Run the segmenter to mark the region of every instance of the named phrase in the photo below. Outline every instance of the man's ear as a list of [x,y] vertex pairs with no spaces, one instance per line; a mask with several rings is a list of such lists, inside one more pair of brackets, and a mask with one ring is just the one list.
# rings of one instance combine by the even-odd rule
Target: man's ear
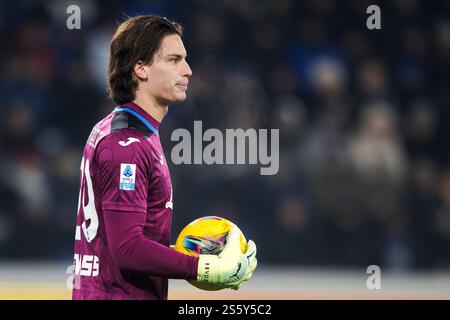
[[140,59],[135,65],[133,69],[133,73],[135,77],[142,81],[146,81],[148,78],[147,69],[146,71],[145,65]]

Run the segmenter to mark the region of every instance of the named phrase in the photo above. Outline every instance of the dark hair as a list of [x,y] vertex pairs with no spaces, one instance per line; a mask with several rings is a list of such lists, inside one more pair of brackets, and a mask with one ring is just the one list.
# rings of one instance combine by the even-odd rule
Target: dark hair
[[160,49],[162,40],[166,35],[177,34],[181,37],[182,33],[181,25],[164,17],[149,15],[139,15],[141,16],[130,17],[119,26],[111,41],[108,75],[108,91],[109,95],[116,103],[120,105],[134,100],[138,82],[133,76],[133,68],[138,61],[142,61],[145,64],[152,64],[155,53]]

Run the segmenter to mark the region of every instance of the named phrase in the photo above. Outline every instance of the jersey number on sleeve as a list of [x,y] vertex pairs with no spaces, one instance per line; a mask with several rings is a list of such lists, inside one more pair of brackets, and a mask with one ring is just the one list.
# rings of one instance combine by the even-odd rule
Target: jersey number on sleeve
[[[77,214],[79,214],[81,210],[81,206],[84,214],[85,221],[84,221],[81,226],[84,235],[87,241],[90,242],[94,239],[97,233],[98,227],[98,215],[95,207],[94,194],[92,183],[92,180],[90,176],[89,164],[89,160],[83,157],[81,164],[81,184],[79,197],[78,204],[78,209]],[[76,228],[76,240],[81,240],[80,228],[78,225]],[[87,195],[88,199],[86,204],[86,192],[85,188],[87,188]],[[89,219],[89,226],[87,226],[87,222]]]

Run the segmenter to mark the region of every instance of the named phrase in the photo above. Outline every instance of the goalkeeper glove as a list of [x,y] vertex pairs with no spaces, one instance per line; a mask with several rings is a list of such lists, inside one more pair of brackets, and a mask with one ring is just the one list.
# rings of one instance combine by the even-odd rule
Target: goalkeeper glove
[[205,282],[209,284],[222,286],[225,288],[231,288],[237,290],[242,282],[250,279],[257,265],[256,254],[256,244],[250,239],[247,244],[247,251],[242,254],[240,247],[240,233],[238,227],[233,225],[228,234],[226,243],[222,252],[218,255],[199,255],[198,270],[197,280],[201,282]]

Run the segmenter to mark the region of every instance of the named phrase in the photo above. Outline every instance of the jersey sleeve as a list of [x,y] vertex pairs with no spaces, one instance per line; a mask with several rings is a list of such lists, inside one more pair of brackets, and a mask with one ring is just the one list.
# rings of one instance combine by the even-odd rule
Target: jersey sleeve
[[149,159],[145,151],[145,142],[143,137],[133,135],[124,130],[124,132],[120,132],[110,135],[102,140],[97,147],[96,152],[96,168],[98,177],[100,192],[103,196],[101,205],[103,210],[123,211],[128,212],[145,213],[147,209],[148,184],[152,168],[151,159]]
[[180,253],[172,249],[147,238],[143,233],[147,212],[147,201],[149,180],[151,176],[152,165],[145,148],[150,146],[145,145],[145,138],[138,136],[131,136],[124,129],[124,133],[119,133],[103,139],[97,147],[96,160],[96,169],[99,176],[99,186],[102,196],[102,210],[109,250],[119,269],[142,272],[161,277],[184,279],[196,279],[197,275],[198,258]]
[[198,257],[183,254],[147,238],[143,235],[142,231],[145,220],[145,216],[138,214],[123,214],[123,212],[105,211],[104,214],[105,224],[109,249],[118,267],[122,270],[126,270],[144,272],[154,276],[164,277],[174,279],[197,279]]

